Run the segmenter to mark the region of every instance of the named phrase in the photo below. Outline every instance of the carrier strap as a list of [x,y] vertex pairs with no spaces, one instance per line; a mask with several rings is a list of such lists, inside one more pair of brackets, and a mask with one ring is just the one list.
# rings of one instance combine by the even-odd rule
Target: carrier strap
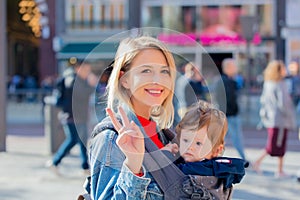
[[145,147],[146,151],[144,159],[144,166],[153,177],[157,183],[163,191],[163,192],[167,191],[167,189],[180,179],[182,179],[185,175],[173,162],[173,160],[172,160],[168,157],[160,150],[158,148],[149,138],[145,138]]

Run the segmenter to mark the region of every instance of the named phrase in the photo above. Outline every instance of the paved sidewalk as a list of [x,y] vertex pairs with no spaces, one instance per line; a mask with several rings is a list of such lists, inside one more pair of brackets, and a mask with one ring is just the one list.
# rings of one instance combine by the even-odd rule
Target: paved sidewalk
[[[258,174],[250,167],[246,170],[246,175],[240,184],[236,184],[233,196],[233,200],[298,200],[300,195],[300,184],[297,180],[296,175],[297,171],[300,170],[300,162],[298,162],[300,157],[300,152],[288,151],[285,157],[284,170],[290,177],[278,179],[279,178],[275,178],[274,173],[277,168],[278,159],[269,157],[266,158],[261,165],[262,172]],[[254,161],[258,156],[261,152],[261,150],[251,148],[247,148],[246,153],[250,161]],[[231,156],[237,156],[236,151],[230,147],[226,149],[225,154]]]
[[[74,149],[69,156],[65,158],[60,166],[60,170],[63,176],[59,177],[55,175],[48,169],[44,167],[45,162],[51,157],[46,153],[45,144],[45,138],[38,136],[20,136],[13,135],[8,136],[7,145],[8,146],[7,153],[0,153],[0,186],[0,194],[1,200],[48,200],[52,199],[61,200],[76,199],[77,194],[83,191],[82,186],[85,178],[80,169],[80,161],[78,156],[78,148]],[[240,200],[251,200],[255,199],[266,200],[294,200],[299,199],[300,193],[300,184],[296,180],[295,174],[300,168],[300,164],[298,161],[300,156],[300,152],[288,151],[285,160],[285,170],[292,177],[283,179],[278,179],[274,178],[274,174],[277,164],[277,159],[273,158],[266,158],[262,165],[263,174],[256,174],[251,168],[247,169],[247,173],[241,184],[236,185],[234,190],[233,199]],[[247,147],[246,152],[249,157],[250,161],[254,160],[257,156],[260,150]],[[236,151],[230,147],[226,148],[225,156],[237,156]]]
[[[9,104],[8,109],[9,114],[8,120],[7,152],[0,154],[0,200],[53,200],[75,200],[77,195],[83,191],[82,185],[85,177],[80,168],[80,163],[78,147],[73,150],[70,155],[65,158],[60,166],[60,171],[64,175],[60,177],[55,175],[48,169],[44,167],[45,162],[52,157],[47,152],[47,142],[44,136],[43,121],[40,116],[41,107],[32,105],[25,106]],[[234,200],[294,200],[299,199],[300,193],[300,184],[296,180],[296,174],[300,167],[300,144],[297,133],[290,133],[288,140],[288,150],[285,159],[284,168],[291,177],[283,179],[277,179],[273,176],[277,166],[277,159],[269,157],[264,160],[261,167],[264,173],[260,174],[255,173],[251,168],[248,169],[245,177],[241,183],[235,186],[233,197]],[[254,161],[259,155],[265,144],[267,133],[263,130],[258,131],[253,127],[247,127],[244,131],[245,138],[246,154],[250,161]],[[231,145],[229,140],[226,146],[225,156],[237,156],[236,151],[229,145]]]
[[70,155],[65,158],[60,166],[60,171],[63,176],[58,176],[53,173],[47,168],[45,168],[45,162],[51,157],[46,154],[45,141],[43,137],[29,136],[31,137],[17,136],[8,136],[7,143],[7,153],[0,153],[0,186],[0,200],[48,200],[52,199],[59,200],[75,200],[77,195],[82,191],[83,191],[82,186],[85,177],[80,168],[80,160],[78,156],[78,149],[75,148]]

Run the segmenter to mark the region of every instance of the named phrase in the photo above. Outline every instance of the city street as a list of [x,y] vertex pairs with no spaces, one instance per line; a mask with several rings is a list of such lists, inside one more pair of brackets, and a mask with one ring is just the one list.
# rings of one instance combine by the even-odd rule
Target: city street
[[[84,192],[83,186],[88,170],[81,170],[80,147],[76,146],[66,155],[58,166],[59,173],[49,166],[53,157],[65,137],[61,124],[74,120],[76,128],[89,117],[87,127],[90,134],[98,122],[105,116],[105,105],[118,109],[114,105],[127,105],[135,115],[149,118],[149,105],[155,105],[155,115],[159,110],[159,121],[163,126],[170,118],[172,113],[170,96],[178,89],[178,108],[183,111],[187,106],[181,107],[182,99],[189,105],[194,98],[191,91],[198,97],[209,101],[232,116],[234,124],[230,122],[229,127],[238,127],[241,119],[245,157],[249,164],[242,182],[233,186],[232,200],[300,200],[300,87],[300,0],[259,0],[253,1],[237,0],[203,1],[107,0],[0,0],[0,105],[2,109],[0,115],[0,200],[77,200],[78,195]],[[284,131],[274,132],[274,139],[266,145],[268,134],[260,119],[259,112],[275,123],[264,125],[276,128],[291,126],[293,120],[288,113],[294,109],[286,99],[289,95],[293,98],[296,112],[297,130],[289,130],[287,139]],[[283,164],[283,172],[278,179],[277,172],[282,172],[282,159],[267,156],[260,165],[260,171],[254,163],[265,155],[265,146],[271,146],[273,152],[275,142],[278,148],[281,144],[287,144]],[[239,157],[229,135],[226,135],[224,157]],[[73,126],[69,126],[72,137],[69,141],[73,142]],[[109,97],[106,103],[103,95],[108,92]],[[96,95],[89,99],[93,87]],[[260,96],[270,97],[270,103]],[[174,77],[176,72],[176,88],[173,82]],[[267,105],[265,110],[261,109],[261,104]],[[233,141],[238,146],[240,138]],[[53,98],[44,98],[52,94]],[[89,102],[90,110],[86,113]],[[129,105],[129,98],[133,105]],[[283,82],[287,83],[286,89]]]
[[[49,200],[54,198],[57,200],[75,199],[78,194],[83,191],[82,186],[85,177],[80,169],[80,161],[78,155],[78,148],[73,149],[71,154],[63,160],[60,169],[62,176],[59,177],[55,175],[48,169],[44,167],[45,162],[51,158],[46,149],[47,142],[44,136],[44,127],[39,114],[41,107],[37,105],[23,105],[8,104],[8,123],[7,152],[0,154],[0,169],[0,185],[1,183],[0,194],[2,200],[39,199]],[[300,145],[297,133],[290,133],[288,141],[288,150],[285,160],[285,172],[292,176],[281,179],[277,179],[273,176],[277,166],[277,159],[269,157],[261,165],[262,173],[257,175],[251,168],[247,169],[246,175],[241,184],[236,185],[234,190],[233,199],[248,200],[258,199],[269,200],[288,200],[299,199],[300,191],[300,184],[296,180],[296,174],[300,167],[299,159],[300,155]],[[266,134],[265,130],[256,131],[255,127],[248,127],[244,129],[246,152],[249,160],[252,161],[256,159],[264,146],[266,138]],[[237,156],[236,150],[232,148],[229,140],[226,147],[225,156]],[[20,112],[26,120],[21,123],[22,118]]]

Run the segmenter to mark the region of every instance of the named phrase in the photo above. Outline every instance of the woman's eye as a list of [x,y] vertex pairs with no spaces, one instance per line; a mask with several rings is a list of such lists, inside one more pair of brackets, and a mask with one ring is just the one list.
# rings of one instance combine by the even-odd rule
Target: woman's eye
[[188,140],[187,139],[183,139],[183,142],[188,143]]
[[146,69],[142,70],[142,73],[150,73],[152,71],[149,69]]
[[162,70],[163,75],[164,74],[168,74],[169,76],[170,72],[169,70]]

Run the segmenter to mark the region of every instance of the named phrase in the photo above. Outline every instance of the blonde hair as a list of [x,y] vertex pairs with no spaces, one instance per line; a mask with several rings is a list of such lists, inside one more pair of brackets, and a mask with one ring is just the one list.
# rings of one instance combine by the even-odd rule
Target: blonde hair
[[130,100],[130,97],[127,91],[121,84],[119,80],[119,76],[121,71],[126,72],[131,68],[130,64],[140,51],[144,49],[151,48],[159,50],[163,53],[170,68],[170,75],[172,80],[171,91],[169,95],[160,107],[154,108],[151,112],[151,116],[158,124],[162,128],[167,128],[171,126],[173,122],[174,114],[174,110],[172,101],[173,97],[175,81],[176,73],[176,68],[174,59],[171,53],[166,46],[156,39],[148,36],[140,36],[142,37],[131,38],[127,38],[120,42],[118,49],[116,53],[115,60],[113,65],[113,69],[109,79],[107,87],[108,91],[107,106],[112,109],[116,108],[125,104],[134,112],[133,106]]
[[264,80],[270,81],[274,81],[277,82],[281,80],[282,80],[282,72],[281,74],[283,68],[285,67],[282,61],[278,60],[274,60],[269,62],[263,73],[264,75]]
[[207,125],[207,135],[212,144],[212,152],[220,145],[224,144],[225,136],[227,132],[228,126],[226,115],[221,111],[213,107],[212,104],[202,100],[200,100],[193,104],[186,113],[182,119],[176,127],[175,131],[177,135],[177,141],[180,141],[181,133],[182,129],[190,130],[193,131],[197,131],[203,127]]

